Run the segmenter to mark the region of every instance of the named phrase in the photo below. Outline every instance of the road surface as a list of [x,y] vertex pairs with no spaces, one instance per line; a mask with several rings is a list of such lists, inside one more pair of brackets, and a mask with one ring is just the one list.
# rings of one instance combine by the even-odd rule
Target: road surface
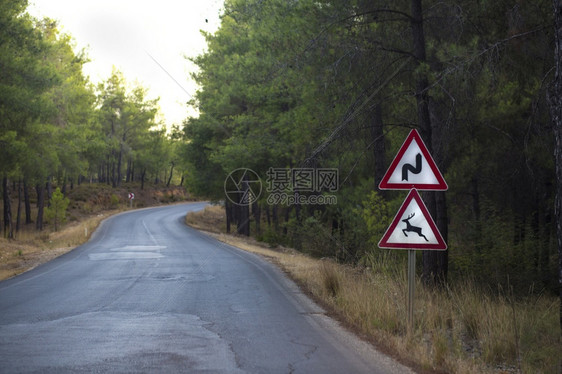
[[309,300],[274,266],[253,255],[224,244],[183,225],[186,211],[203,209],[203,202],[127,212],[107,219],[88,243],[27,273],[0,283],[0,373],[87,373],[96,372],[129,373],[400,373],[410,372],[344,331]]

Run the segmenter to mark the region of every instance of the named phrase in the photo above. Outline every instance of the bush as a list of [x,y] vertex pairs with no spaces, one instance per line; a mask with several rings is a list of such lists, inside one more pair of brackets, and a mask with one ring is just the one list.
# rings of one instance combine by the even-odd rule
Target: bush
[[110,197],[110,203],[111,207],[115,208],[116,207],[119,205],[120,200],[118,196],[114,194],[113,193]]
[[261,242],[265,242],[266,243],[272,248],[277,246],[282,243],[283,238],[280,234],[276,232],[273,228],[269,227],[267,227],[265,231],[262,232],[262,234],[257,235],[256,239]]
[[64,197],[58,186],[56,190],[52,195],[50,202],[50,206],[45,209],[45,218],[50,221],[53,220],[54,224],[54,230],[57,231],[58,229],[58,225],[66,221],[66,211],[70,202],[68,198]]
[[362,218],[368,235],[370,244],[376,247],[380,239],[390,224],[391,218],[389,212],[389,205],[376,191],[372,191],[362,203],[360,208],[354,209],[354,214]]
[[339,248],[337,239],[321,220],[318,212],[313,216],[311,216],[299,222],[296,218],[291,218],[287,224],[288,235],[291,241],[290,245],[303,252],[316,257],[331,257],[337,255]]

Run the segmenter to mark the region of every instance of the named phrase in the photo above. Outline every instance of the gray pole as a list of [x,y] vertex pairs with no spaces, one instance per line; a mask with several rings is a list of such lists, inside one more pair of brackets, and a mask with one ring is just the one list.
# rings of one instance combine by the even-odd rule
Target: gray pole
[[412,334],[414,327],[414,306],[415,284],[416,254],[415,250],[409,249],[408,252],[408,332]]

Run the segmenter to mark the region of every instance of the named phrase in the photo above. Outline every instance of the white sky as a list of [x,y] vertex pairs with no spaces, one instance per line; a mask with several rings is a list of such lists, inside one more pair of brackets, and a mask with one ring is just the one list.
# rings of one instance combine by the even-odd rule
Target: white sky
[[167,125],[180,124],[187,117],[194,114],[193,110],[187,108],[186,103],[196,91],[196,85],[189,75],[196,67],[183,56],[195,57],[205,49],[205,41],[199,30],[215,32],[220,25],[219,15],[223,6],[223,0],[163,0],[157,1],[137,0],[29,0],[28,12],[38,18],[47,17],[59,21],[60,29],[74,38],[77,50],[85,48],[91,61],[84,66],[84,72],[94,84],[109,78],[113,65],[123,73],[127,82],[131,85],[138,83],[149,89],[149,99],[160,97],[159,104]]

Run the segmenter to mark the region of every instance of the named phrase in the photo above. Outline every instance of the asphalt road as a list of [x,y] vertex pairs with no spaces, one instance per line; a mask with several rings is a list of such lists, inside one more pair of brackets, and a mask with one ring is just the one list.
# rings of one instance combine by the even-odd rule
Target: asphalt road
[[0,283],[0,372],[75,373],[109,372],[114,373],[401,373],[409,371],[343,330],[300,292],[277,268],[256,256],[219,242],[184,225],[183,220],[187,211],[203,209],[204,203],[196,203],[133,211],[106,219],[88,243],[27,273]]

